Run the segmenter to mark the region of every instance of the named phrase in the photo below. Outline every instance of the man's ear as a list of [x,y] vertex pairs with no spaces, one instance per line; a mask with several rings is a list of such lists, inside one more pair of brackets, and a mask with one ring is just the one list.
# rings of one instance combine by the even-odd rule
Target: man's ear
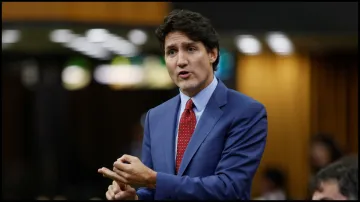
[[210,63],[214,63],[218,57],[219,53],[219,50],[217,48],[213,48],[212,51],[211,49],[209,53]]

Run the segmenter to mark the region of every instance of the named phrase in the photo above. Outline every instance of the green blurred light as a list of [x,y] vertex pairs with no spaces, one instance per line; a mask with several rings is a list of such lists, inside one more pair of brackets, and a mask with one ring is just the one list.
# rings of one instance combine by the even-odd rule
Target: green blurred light
[[90,61],[83,57],[72,57],[74,58],[70,58],[65,67],[72,66],[77,66],[87,70],[91,70],[90,69],[91,64]]
[[143,57],[141,56],[136,56],[129,58],[130,59],[130,63],[133,65],[135,65],[142,66],[143,62]]
[[131,63],[129,59],[125,57],[121,56],[116,56],[111,62],[112,67],[114,65],[130,65]]

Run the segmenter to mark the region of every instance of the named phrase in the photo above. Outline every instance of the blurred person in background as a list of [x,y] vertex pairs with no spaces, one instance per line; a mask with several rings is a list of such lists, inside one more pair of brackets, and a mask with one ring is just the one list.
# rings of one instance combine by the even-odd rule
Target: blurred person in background
[[312,200],[358,200],[358,155],[351,155],[343,158],[327,166],[318,172],[314,178],[312,184]]
[[307,190],[308,190],[306,198],[311,200],[311,190],[308,188],[311,187],[311,182],[313,179],[314,175],[318,172],[323,168],[341,158],[343,154],[331,135],[327,134],[320,133],[312,137],[310,141],[310,154],[309,159],[310,163],[311,175],[309,179],[309,184]]
[[284,172],[277,168],[269,167],[264,170],[262,174],[261,185],[261,196],[256,198],[253,199],[255,200],[285,200],[287,199],[286,188],[286,178]]
[[[267,137],[267,114],[264,106],[257,101],[243,94],[227,88],[214,74],[219,60],[219,44],[217,34],[210,21],[198,13],[184,10],[174,10],[164,19],[164,23],[156,30],[156,34],[165,53],[165,61],[169,74],[173,81],[179,88],[180,94],[160,105],[148,111],[145,123],[142,152],[142,162],[136,156],[124,155],[115,162],[112,170],[102,167],[98,172],[113,180],[106,193],[107,200],[121,199],[162,200],[171,199],[175,200],[238,199],[250,199],[252,180],[262,157]],[[137,191],[132,187],[138,185],[142,186]]]
[[324,134],[318,134],[311,139],[310,148],[310,162],[311,170],[313,175],[323,168],[341,158],[343,154],[334,140],[330,135]]

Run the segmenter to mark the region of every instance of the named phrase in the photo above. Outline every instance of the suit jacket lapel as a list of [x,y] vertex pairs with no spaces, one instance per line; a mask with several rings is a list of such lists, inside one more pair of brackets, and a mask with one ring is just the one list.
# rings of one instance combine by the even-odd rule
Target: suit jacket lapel
[[167,166],[167,170],[169,174],[175,174],[175,132],[176,132],[175,128],[177,125],[177,120],[178,110],[180,100],[180,96],[176,96],[170,103],[168,110],[162,120],[163,120],[163,124],[162,139],[159,143],[163,148],[165,159]]
[[218,86],[217,86],[206,107],[192,136],[185,152],[179,169],[178,175],[183,175],[186,168],[200,146],[206,137],[211,131],[217,122],[220,118],[224,112],[219,108],[226,104],[227,100],[227,89],[225,85],[219,80]]

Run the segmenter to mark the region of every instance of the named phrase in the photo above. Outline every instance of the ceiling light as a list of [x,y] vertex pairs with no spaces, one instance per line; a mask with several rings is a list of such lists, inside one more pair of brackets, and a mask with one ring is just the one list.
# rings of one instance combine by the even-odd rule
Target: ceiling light
[[108,30],[104,29],[91,29],[86,32],[86,36],[89,42],[96,43],[104,43],[106,41],[109,34]]
[[20,37],[21,34],[19,30],[3,30],[2,33],[2,44],[6,44],[15,43],[19,41]]
[[283,55],[291,54],[293,51],[293,46],[289,38],[285,35],[281,33],[272,33],[267,36],[266,40],[271,50],[276,53]]
[[236,37],[236,45],[239,51],[245,54],[252,55],[254,55],[260,53],[261,49],[261,45],[260,43],[254,36],[250,35],[240,35]]
[[67,43],[71,41],[75,36],[71,30],[67,29],[56,29],[58,30],[53,30],[50,34],[50,40],[56,43]]
[[138,45],[142,45],[146,43],[147,39],[148,38],[146,33],[143,31],[138,29],[134,29],[132,30],[128,33],[128,37],[129,41],[133,43],[134,44]]

